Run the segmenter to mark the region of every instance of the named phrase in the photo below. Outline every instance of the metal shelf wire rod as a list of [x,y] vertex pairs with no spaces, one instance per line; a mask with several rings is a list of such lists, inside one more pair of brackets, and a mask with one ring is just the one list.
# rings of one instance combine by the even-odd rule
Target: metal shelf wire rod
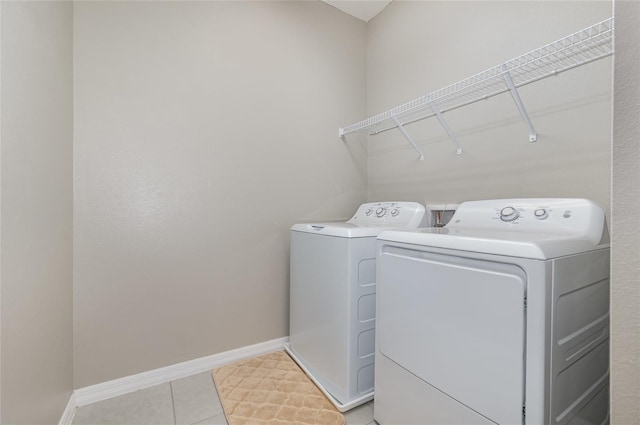
[[[468,105],[510,91],[513,95],[514,89],[609,56],[613,54],[613,34],[614,28],[613,17],[572,34],[465,79],[354,124],[339,129],[340,138],[352,132],[360,132],[373,135],[435,116],[442,122],[442,113]],[[535,132],[529,121],[530,140],[535,138]],[[437,110],[432,109],[432,105],[437,105]],[[521,105],[517,106],[522,113]],[[458,147],[457,140],[452,138]],[[403,128],[403,135],[407,131]]]

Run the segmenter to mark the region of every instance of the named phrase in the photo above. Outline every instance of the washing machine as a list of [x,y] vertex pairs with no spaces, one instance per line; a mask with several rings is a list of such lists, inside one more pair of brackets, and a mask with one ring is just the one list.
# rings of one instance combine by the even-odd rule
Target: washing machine
[[461,203],[446,227],[413,231],[385,231],[378,236],[377,255],[377,296],[375,418],[379,424],[564,424],[579,425],[608,423],[609,341],[609,246],[603,210],[591,201],[582,199],[505,199]]
[[421,204],[410,202],[379,202],[362,204],[349,221],[342,222],[296,224],[291,228],[290,287],[290,340],[286,350],[341,412],[373,399],[374,383],[374,358],[376,271],[376,236],[382,231],[396,228],[415,229],[425,223],[425,208]]

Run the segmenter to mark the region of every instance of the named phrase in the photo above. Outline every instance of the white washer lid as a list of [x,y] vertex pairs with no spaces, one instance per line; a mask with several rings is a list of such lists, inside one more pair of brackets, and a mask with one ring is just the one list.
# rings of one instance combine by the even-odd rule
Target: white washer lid
[[348,238],[377,237],[383,231],[398,229],[396,227],[391,227],[387,225],[380,225],[378,226],[370,224],[363,226],[342,222],[327,222],[325,223],[319,223],[297,224],[291,227],[291,231],[319,234],[321,235]]

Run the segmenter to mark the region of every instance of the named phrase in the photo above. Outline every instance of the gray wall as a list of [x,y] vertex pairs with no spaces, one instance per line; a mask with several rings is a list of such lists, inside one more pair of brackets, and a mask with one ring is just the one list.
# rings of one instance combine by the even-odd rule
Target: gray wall
[[640,424],[640,369],[637,362],[640,357],[640,267],[638,261],[640,247],[640,150],[638,141],[640,137],[640,78],[638,74],[640,67],[640,3],[633,1],[615,1],[616,34],[613,152],[612,234],[612,390],[612,424]]
[[[368,200],[399,199],[438,203],[509,197],[588,197],[608,209],[610,192],[611,64],[609,58],[521,88],[520,94],[538,133],[538,142],[529,144],[527,129],[508,93],[444,114],[463,147],[463,155],[457,156],[453,144],[435,118],[406,126],[427,157],[422,162],[399,132],[395,130],[369,138],[368,169]],[[393,2],[368,24],[367,107],[370,116],[466,78],[607,18],[612,14],[612,2],[529,2],[525,1],[469,2]]]
[[288,229],[296,221],[347,218],[365,197],[366,166],[365,149],[356,138],[345,145],[337,137],[338,126],[365,116],[365,24],[321,2],[80,2],[75,5],[74,33],[75,131],[75,240],[74,379],[76,388],[288,335]]
[[1,263],[0,269],[1,315],[1,422],[8,424],[34,424],[57,423],[66,405],[72,390],[72,148],[72,4],[68,2],[2,2],[1,47],[2,77],[0,152],[1,178],[0,241]]

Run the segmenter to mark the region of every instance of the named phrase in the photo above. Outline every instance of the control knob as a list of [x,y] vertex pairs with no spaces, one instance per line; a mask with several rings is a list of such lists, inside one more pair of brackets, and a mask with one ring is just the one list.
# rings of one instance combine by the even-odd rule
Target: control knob
[[548,213],[546,209],[540,208],[542,209],[537,209],[534,211],[534,215],[537,219],[542,220],[546,219],[548,217]]
[[370,216],[373,212],[374,211],[370,208],[368,209],[367,209],[365,213],[367,215],[365,216]]
[[502,221],[509,222],[516,220],[519,216],[520,215],[518,211],[514,208],[509,206],[508,207],[504,207],[500,212],[500,218]]
[[391,210],[391,216],[394,217],[395,217],[399,214],[399,210],[397,208],[393,208],[395,209]]
[[382,207],[380,207],[376,209],[376,215],[379,219],[380,218],[384,216],[386,212],[386,208]]

